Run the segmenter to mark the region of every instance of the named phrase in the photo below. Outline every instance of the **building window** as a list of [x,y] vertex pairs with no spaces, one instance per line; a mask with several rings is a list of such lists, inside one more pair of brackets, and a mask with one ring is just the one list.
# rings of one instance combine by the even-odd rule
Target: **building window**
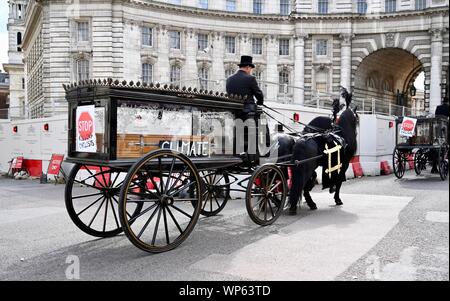
[[77,22],[77,27],[78,41],[80,42],[84,42],[89,41],[89,22],[85,21],[80,21],[82,22]]
[[263,52],[262,47],[262,38],[253,38],[252,41],[252,54],[257,55],[262,55]]
[[255,77],[257,81],[259,87],[263,90],[265,90],[265,86],[263,82],[262,83],[263,78],[263,74],[261,70],[256,70],[258,71],[254,71],[253,74]]
[[279,42],[279,55],[289,55],[290,44],[290,40],[288,39],[280,39]]
[[417,10],[421,10],[426,9],[426,2],[428,1],[424,0],[415,0],[415,9]]
[[142,30],[142,45],[147,46],[153,46],[153,29],[149,27],[143,27]]
[[235,37],[230,36],[226,36],[225,39],[225,43],[226,53],[233,54],[237,53],[236,52],[236,41]]
[[169,0],[169,3],[172,4],[181,5],[181,0]]
[[292,0],[280,0],[280,14],[283,15],[289,15],[291,11],[290,5],[290,1]]
[[21,32],[17,32],[17,44],[18,46],[22,44],[22,34]]
[[199,6],[199,8],[206,9],[208,9],[208,0],[199,0],[198,4]]
[[[22,78],[22,88],[24,91],[25,87],[25,78]],[[5,80],[5,82],[6,82],[6,81]]]
[[170,82],[173,83],[177,83],[179,84],[181,80],[181,70],[180,66],[176,65],[172,65],[170,71]]
[[279,72],[279,93],[288,93],[288,88],[290,81],[289,79],[290,75],[288,71],[287,70],[283,70]]
[[396,12],[397,6],[397,1],[395,0],[385,0],[385,12],[389,13]]
[[143,65],[142,63],[142,81],[148,83],[153,81],[153,65],[152,65],[148,63],[144,63]]
[[367,0],[358,0],[357,5],[357,13],[360,14],[366,14],[367,12],[367,8],[368,8],[367,4]]
[[253,0],[253,13],[256,14],[262,14],[263,8],[263,0]]
[[327,54],[327,40],[321,39],[316,41],[316,55],[321,56],[326,56]]
[[77,68],[77,81],[81,81],[89,79],[89,61],[85,59],[80,59],[82,60],[78,60],[76,64]]
[[208,35],[206,34],[198,34],[198,50],[201,51],[205,51],[208,47]]
[[199,75],[200,89],[207,90],[208,88],[208,75],[209,77],[208,70],[205,68],[201,68],[203,69],[200,69]]
[[321,14],[327,14],[328,12],[328,2],[330,1],[326,0],[318,0],[318,13]]
[[173,49],[181,49],[181,32],[177,31],[171,31],[169,32],[170,42],[170,48]]
[[232,69],[226,69],[225,72],[225,78],[227,79],[233,75],[234,75],[235,71]]
[[325,82],[317,82],[316,84],[316,88],[317,92],[322,93],[327,93],[327,83]]
[[226,10],[229,11],[233,12],[236,11],[236,0],[226,0]]

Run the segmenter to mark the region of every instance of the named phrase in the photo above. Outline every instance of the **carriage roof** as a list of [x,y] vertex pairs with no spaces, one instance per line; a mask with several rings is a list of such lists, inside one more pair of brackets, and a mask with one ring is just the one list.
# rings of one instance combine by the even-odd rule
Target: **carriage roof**
[[107,98],[117,98],[147,102],[177,103],[178,104],[234,110],[242,109],[246,96],[234,95],[229,95],[223,92],[189,87],[156,83],[137,82],[122,80],[123,81],[110,79],[93,79],[76,82],[63,86],[66,92],[66,99],[70,102],[81,102]]

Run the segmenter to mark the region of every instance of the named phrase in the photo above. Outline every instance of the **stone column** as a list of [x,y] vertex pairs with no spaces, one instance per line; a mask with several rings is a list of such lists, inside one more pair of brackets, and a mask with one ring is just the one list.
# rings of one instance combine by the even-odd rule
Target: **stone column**
[[157,26],[158,40],[158,47],[159,51],[157,64],[156,65],[156,72],[154,72],[154,80],[158,82],[164,83],[168,83],[170,79],[169,72],[169,41],[168,32],[165,26]]
[[441,88],[440,84],[442,83],[442,51],[443,46],[442,31],[441,29],[430,29],[431,37],[431,60],[430,83],[430,91],[429,112],[434,113],[437,106],[441,104]]
[[225,91],[225,84],[224,55],[225,51],[224,38],[224,33],[215,32],[211,36],[211,44],[213,45],[212,54],[213,59],[212,60],[212,78],[215,80],[220,80],[220,85],[216,89]]
[[351,56],[352,46],[351,48],[352,42],[353,34],[342,34],[340,35],[341,43],[341,64],[340,85],[350,91],[351,91]]
[[240,54],[243,55],[252,55],[252,39],[250,34],[240,34],[238,37],[238,39],[240,43]]
[[184,68],[183,73],[184,77],[181,82],[180,86],[191,86],[193,87],[197,85],[198,79],[197,56],[197,47],[198,49],[197,40],[197,32],[192,29],[187,29],[184,33],[186,36],[186,59]]
[[293,94],[294,98],[294,104],[304,105],[304,83],[305,51],[305,40],[307,37],[307,35],[296,35],[294,38],[294,52],[295,56],[294,79],[294,86],[302,89],[294,88]]
[[266,99],[270,101],[277,101],[278,92],[279,88],[277,84],[275,84],[279,82],[278,61],[279,54],[278,43],[278,37],[273,35],[266,36],[267,50],[266,63],[267,61],[267,67],[266,71],[268,84],[267,85],[267,94]]

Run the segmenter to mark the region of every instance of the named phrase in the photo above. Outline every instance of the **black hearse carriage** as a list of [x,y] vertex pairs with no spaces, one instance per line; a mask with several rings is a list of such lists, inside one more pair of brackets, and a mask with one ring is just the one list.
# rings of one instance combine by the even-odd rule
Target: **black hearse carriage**
[[[112,237],[124,231],[133,244],[143,250],[154,253],[168,251],[180,245],[191,233],[200,215],[211,216],[218,214],[229,200],[232,189],[246,192],[246,206],[251,219],[262,226],[272,224],[280,215],[284,207],[288,188],[286,179],[279,167],[274,164],[259,165],[259,156],[249,161],[243,156],[236,154],[234,146],[234,120],[237,113],[242,111],[244,98],[217,92],[155,84],[143,84],[109,79],[105,80],[91,80],[64,86],[69,107],[68,156],[66,161],[74,164],[66,185],[65,200],[68,213],[75,224],[86,233],[98,237]],[[235,174],[245,174],[245,179],[238,180]]]
[[[448,173],[448,152],[449,148],[448,141],[448,118],[444,116],[421,116],[417,117],[399,117],[396,121],[396,146],[393,153],[393,166],[394,172],[397,178],[402,178],[407,168],[407,163],[414,162],[414,169],[417,175],[420,175],[423,170],[426,170],[427,165],[434,165],[439,173],[442,180],[446,180]],[[406,126],[412,132],[406,136],[402,126],[407,119]],[[416,123],[414,128],[414,121]]]

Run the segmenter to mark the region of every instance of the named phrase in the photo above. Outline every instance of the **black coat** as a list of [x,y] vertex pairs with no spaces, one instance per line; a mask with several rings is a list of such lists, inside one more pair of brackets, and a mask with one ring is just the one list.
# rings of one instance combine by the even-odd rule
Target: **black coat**
[[440,115],[444,116],[449,117],[449,105],[447,104],[442,104],[436,107],[435,115]]
[[238,72],[227,79],[226,88],[228,94],[236,94],[242,96],[247,95],[247,100],[246,98],[243,113],[256,112],[256,107],[254,98],[257,98],[257,105],[263,105],[264,101],[263,93],[259,87],[256,79],[254,76],[246,74],[244,71],[239,70]]

